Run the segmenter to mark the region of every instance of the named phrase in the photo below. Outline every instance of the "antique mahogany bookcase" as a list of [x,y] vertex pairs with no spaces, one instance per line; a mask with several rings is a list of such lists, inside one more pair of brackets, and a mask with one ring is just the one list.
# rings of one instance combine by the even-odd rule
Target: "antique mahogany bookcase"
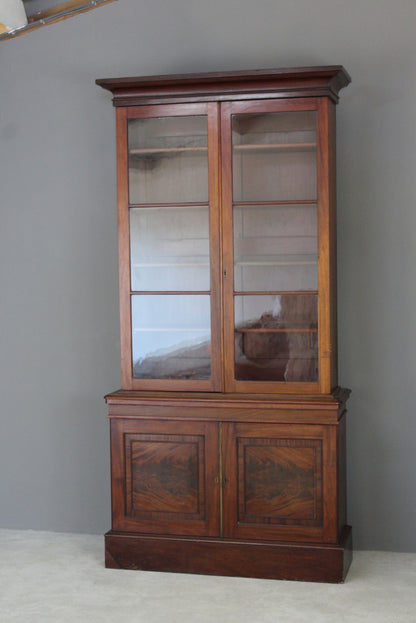
[[122,389],[106,396],[111,426],[112,488],[112,530],[106,534],[106,563],[107,567],[336,582],[343,581],[351,559],[351,529],[346,524],[345,485],[345,409],[349,391],[337,386],[335,112],[339,90],[351,81],[341,66],[96,80],[100,86],[112,92],[116,111],[117,139]]

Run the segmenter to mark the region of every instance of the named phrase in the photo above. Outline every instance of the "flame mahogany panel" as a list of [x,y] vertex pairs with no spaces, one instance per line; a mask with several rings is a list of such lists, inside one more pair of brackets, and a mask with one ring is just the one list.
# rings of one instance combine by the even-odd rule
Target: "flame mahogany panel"
[[165,422],[146,420],[121,420],[112,421],[112,460],[113,529],[166,534],[186,534],[199,535],[218,534],[219,527],[218,426],[214,423],[188,423],[175,421]]

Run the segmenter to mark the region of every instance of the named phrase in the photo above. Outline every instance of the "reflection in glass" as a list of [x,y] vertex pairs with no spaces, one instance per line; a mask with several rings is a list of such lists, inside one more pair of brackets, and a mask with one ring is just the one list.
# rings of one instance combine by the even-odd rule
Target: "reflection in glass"
[[132,343],[133,377],[138,378],[169,379],[209,379],[211,374],[211,340],[210,317],[210,295],[132,295]]
[[296,205],[242,206],[234,206],[233,211],[234,245],[234,287],[236,292],[290,290],[317,290],[317,204]]
[[279,295],[257,295],[235,296],[235,379],[240,380],[279,381],[292,382],[296,381],[313,382],[318,380],[318,335],[317,331],[318,321],[317,295],[288,293]]
[[133,291],[145,290],[154,291],[194,290],[198,291],[210,289],[209,259],[209,213],[207,205],[199,207],[151,208],[131,208],[130,213],[131,280],[131,287]]
[[315,200],[317,191],[316,174],[316,112],[312,111],[292,112],[234,115],[232,123],[233,137],[233,196],[235,201]]
[[148,203],[208,202],[207,120],[205,116],[189,117],[152,118],[146,119],[131,119],[128,123],[129,175],[129,195],[131,204]]

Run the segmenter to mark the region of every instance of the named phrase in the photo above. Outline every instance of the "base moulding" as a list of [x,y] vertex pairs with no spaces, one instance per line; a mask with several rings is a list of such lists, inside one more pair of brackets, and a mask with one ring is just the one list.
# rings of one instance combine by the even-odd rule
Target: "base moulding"
[[352,547],[351,528],[346,525],[338,544],[317,544],[226,540],[213,538],[178,537],[141,535],[111,531],[105,535],[107,568],[136,569],[152,571],[188,573],[274,579],[339,583],[344,581],[352,559]]

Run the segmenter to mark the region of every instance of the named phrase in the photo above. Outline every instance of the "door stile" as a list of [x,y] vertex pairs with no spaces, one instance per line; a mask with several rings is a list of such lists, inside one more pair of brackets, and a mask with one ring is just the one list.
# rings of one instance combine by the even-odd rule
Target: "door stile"
[[236,437],[236,423],[230,422],[226,422],[222,424],[221,463],[221,490],[222,512],[222,536],[228,537],[232,537],[235,527],[235,519],[237,515],[238,494],[237,489],[237,461],[236,444],[233,442]]
[[219,490],[219,535],[222,539],[224,535],[224,493],[223,495],[224,482],[223,451],[223,435],[222,431],[223,423],[219,421],[218,426],[218,434],[219,456],[219,474],[218,478]]
[[120,300],[120,328],[121,350],[121,383],[123,389],[132,389],[132,356],[131,333],[130,274],[130,252],[129,229],[129,197],[128,178],[126,174],[128,167],[127,112],[127,108],[117,108],[116,113],[117,141],[117,165],[118,225],[119,238],[118,242],[119,254],[119,278]]
[[232,157],[231,104],[227,102],[222,104],[221,111],[221,148],[222,170],[222,232],[223,236],[222,247],[222,273],[224,318],[224,380],[226,392],[231,392],[235,390],[234,371],[234,303],[233,294],[234,290],[233,249],[233,184]]
[[211,363],[212,387],[213,391],[223,391],[222,355],[223,351],[222,336],[222,282],[221,277],[222,263],[220,250],[221,246],[221,199],[220,195],[221,179],[221,164],[219,152],[220,134],[219,104],[212,103],[208,105],[208,165],[209,187],[209,218],[210,240],[210,281],[211,327]]
[[330,329],[331,321],[330,304],[331,306],[330,275],[330,232],[331,228],[330,217],[331,204],[330,199],[328,159],[329,147],[328,106],[327,100],[319,100],[318,105],[317,130],[317,194],[318,216],[318,297],[319,357],[319,382],[322,393],[330,393],[331,389],[330,382],[331,354],[331,334]]

